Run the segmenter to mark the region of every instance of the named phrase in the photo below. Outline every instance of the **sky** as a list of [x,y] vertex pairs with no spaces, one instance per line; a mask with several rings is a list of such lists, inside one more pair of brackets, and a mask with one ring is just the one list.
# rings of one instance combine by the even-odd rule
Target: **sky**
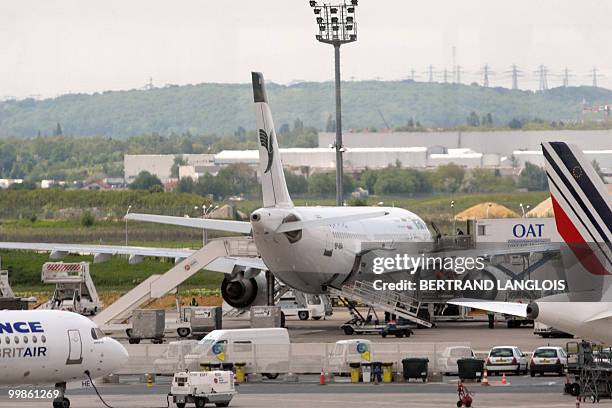
[[[152,79],[155,86],[209,82],[249,83],[251,70],[261,70],[269,81],[288,83],[298,80],[323,81],[333,79],[333,48],[315,41],[316,18],[306,0],[237,0],[233,1],[187,0],[164,1],[158,0],[0,0],[0,100],[10,97],[52,97],[60,94],[141,88]],[[437,72],[435,80],[442,81],[442,69],[453,70],[452,49],[456,48],[456,63],[463,67],[462,82],[483,81],[479,72],[486,63],[494,73],[489,79],[492,86],[510,87],[509,68],[516,63],[523,72],[518,84],[522,88],[538,88],[536,69],[541,63],[549,69],[548,85],[560,86],[562,69],[570,69],[570,84],[591,84],[590,70],[596,66],[604,76],[598,78],[599,85],[612,88],[612,55],[610,51],[612,2],[604,0],[432,0],[424,2],[401,0],[359,0],[357,11],[358,41],[342,47],[342,76],[344,80],[394,80],[408,78],[414,68],[417,80],[427,80],[426,69],[431,64]]]

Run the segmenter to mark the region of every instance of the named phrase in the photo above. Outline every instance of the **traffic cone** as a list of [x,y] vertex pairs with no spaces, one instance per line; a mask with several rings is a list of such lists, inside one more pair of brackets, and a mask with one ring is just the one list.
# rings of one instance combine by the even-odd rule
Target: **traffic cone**
[[502,377],[501,384],[503,385],[507,385],[507,380],[506,375],[504,372]]
[[325,372],[324,374],[323,368],[321,371],[319,384],[321,385],[325,385],[326,383],[325,376]]
[[481,381],[481,385],[487,386],[490,385],[489,382],[488,377],[488,373],[486,368],[485,368],[483,373],[483,377]]
[[575,408],[576,406],[576,408],[580,408],[580,397],[579,394],[576,398]]

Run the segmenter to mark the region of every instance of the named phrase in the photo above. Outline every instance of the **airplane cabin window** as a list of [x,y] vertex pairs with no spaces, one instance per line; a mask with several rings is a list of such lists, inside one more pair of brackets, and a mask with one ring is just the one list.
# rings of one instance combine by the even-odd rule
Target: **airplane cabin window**
[[32,337],[32,341],[33,343],[37,343],[37,338],[34,334]]
[[41,335],[41,341],[42,343],[46,343],[46,337],[43,335]]
[[6,344],[10,344],[10,338],[8,336],[5,338],[5,342]]
[[17,336],[15,336],[14,339],[15,344],[19,344],[19,337]]
[[24,344],[27,344],[28,342],[28,338],[27,336],[23,336],[23,340]]

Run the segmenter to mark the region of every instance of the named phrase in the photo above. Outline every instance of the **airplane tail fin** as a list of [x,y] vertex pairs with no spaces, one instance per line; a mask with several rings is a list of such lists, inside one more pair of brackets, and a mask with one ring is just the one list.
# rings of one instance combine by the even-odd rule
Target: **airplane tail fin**
[[612,262],[612,212],[608,193],[604,184],[584,155],[577,146],[567,144],[563,142],[547,142],[542,144],[543,153],[546,161],[546,171],[554,210],[557,229],[562,238],[570,247],[582,265],[590,272],[595,275],[610,275]]
[[274,125],[268,101],[262,73],[252,72],[252,81],[255,107],[256,111],[257,134],[259,151],[259,170],[261,174],[261,178],[264,207],[293,207],[293,203],[289,195],[281,161]]

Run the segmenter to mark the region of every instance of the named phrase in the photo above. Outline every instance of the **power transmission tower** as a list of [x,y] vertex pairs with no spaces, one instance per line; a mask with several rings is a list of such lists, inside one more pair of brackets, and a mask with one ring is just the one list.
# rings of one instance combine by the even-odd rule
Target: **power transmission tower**
[[411,69],[410,74],[410,79],[413,81],[415,81],[415,70],[413,69]]
[[483,87],[489,87],[489,80],[490,76],[494,74],[493,70],[492,72],[489,65],[487,64],[485,64],[482,69],[483,81]]
[[455,82],[459,84],[461,83],[461,74],[462,66],[458,64],[456,66],[456,75]]
[[593,67],[592,70],[592,87],[597,88],[598,86],[598,81],[597,83],[598,75],[598,71],[596,67]]
[[432,83],[433,81],[434,83],[434,69],[433,65],[430,64],[427,69],[426,73],[428,76],[428,82]]
[[514,90],[518,90],[518,77],[520,72],[517,66],[518,65],[513,64],[512,67],[512,89]]
[[539,77],[539,90],[541,91],[548,90],[548,84],[547,80],[548,74],[548,69],[544,65],[540,65],[537,70],[538,71],[534,71],[537,73]]

